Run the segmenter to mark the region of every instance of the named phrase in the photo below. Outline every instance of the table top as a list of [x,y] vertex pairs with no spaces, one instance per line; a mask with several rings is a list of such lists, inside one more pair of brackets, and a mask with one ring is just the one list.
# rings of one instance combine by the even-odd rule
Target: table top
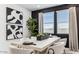
[[18,43],[16,44],[20,44],[19,45],[26,41],[26,42],[30,41],[28,42],[32,42],[37,45],[23,45],[24,47],[28,47],[41,52],[42,51],[54,43],[61,38],[59,37],[55,38],[50,38],[43,40],[39,41],[34,39],[27,39],[27,37],[25,41],[16,42]]

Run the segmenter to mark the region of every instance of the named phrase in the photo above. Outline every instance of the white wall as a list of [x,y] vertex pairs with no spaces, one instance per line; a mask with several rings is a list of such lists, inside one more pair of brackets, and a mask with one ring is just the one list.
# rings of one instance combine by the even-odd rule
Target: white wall
[[29,35],[28,28],[27,30],[26,23],[26,19],[27,21],[30,16],[31,18],[31,11],[28,10],[24,8],[19,6],[20,5],[0,5],[0,51],[8,51],[9,42],[14,40],[6,40],[6,7],[9,7],[16,10],[24,12],[23,13],[23,18],[24,16],[23,23],[23,38],[30,36]]

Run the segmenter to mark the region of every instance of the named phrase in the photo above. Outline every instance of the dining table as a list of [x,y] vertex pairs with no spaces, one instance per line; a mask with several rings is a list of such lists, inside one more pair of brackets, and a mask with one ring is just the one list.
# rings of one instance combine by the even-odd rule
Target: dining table
[[[25,38],[24,41],[20,40],[22,41],[14,42],[14,43],[18,44],[19,46],[23,46],[21,47],[28,49],[26,48],[32,49],[38,52],[42,52],[43,51],[47,48],[55,43],[59,40],[60,40],[60,37],[54,37],[50,38],[42,40],[39,41],[39,40],[32,38],[33,39]],[[23,42],[29,42],[33,42],[33,44],[31,45],[23,45]],[[12,43],[13,43],[13,42],[12,42]]]

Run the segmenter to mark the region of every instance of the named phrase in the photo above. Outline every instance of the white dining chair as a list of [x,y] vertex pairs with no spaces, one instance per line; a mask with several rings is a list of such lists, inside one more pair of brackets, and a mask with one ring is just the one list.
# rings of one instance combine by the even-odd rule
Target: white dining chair
[[9,53],[14,54],[35,54],[35,51],[33,49],[29,49],[19,48],[15,46],[11,46],[13,45],[9,46],[9,51],[10,49]]
[[66,46],[67,40],[67,38],[63,38],[58,41],[59,42],[64,42],[64,46]]
[[63,42],[59,42],[57,43],[52,46],[48,47],[46,54],[47,53],[48,54],[60,54],[64,53],[64,48],[65,50],[64,44],[66,43]]

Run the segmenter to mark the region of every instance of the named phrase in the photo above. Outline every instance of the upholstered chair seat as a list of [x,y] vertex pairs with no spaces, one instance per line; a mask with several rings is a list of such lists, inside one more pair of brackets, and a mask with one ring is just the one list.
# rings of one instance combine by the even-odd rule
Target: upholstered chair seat
[[32,49],[27,49],[20,47],[10,45],[9,47],[10,51],[8,51],[12,54],[35,54],[35,51]]

